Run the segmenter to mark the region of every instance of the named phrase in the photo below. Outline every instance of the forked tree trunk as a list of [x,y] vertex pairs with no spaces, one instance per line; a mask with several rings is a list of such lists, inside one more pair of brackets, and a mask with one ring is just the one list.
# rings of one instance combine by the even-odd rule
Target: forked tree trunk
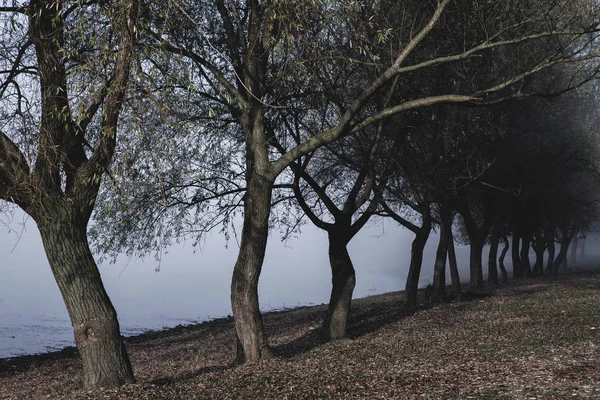
[[483,276],[482,257],[483,248],[491,226],[491,215],[487,206],[485,214],[480,226],[477,225],[469,209],[468,203],[464,203],[459,205],[458,211],[461,213],[465,224],[470,244],[470,285],[471,289],[478,289],[483,288],[484,284]]
[[536,254],[536,261],[535,261],[532,273],[533,277],[543,275],[543,260],[545,249],[545,240],[539,238],[535,242],[534,246],[534,250]]
[[521,267],[523,277],[531,277],[532,273],[531,272],[531,266],[529,258],[529,254],[530,244],[531,240],[529,235],[524,235],[522,238],[522,245],[520,253]]
[[248,181],[244,204],[244,220],[239,253],[234,269],[231,288],[231,301],[238,342],[236,362],[254,361],[270,357],[271,353],[266,336],[264,332],[262,316],[259,310],[258,291],[258,283],[265,255],[268,236],[268,223],[271,204],[272,191],[272,182],[256,173],[253,174]]
[[503,239],[504,246],[501,252],[499,259],[499,267],[501,272],[502,278],[502,282],[503,284],[507,284],[509,280],[507,271],[504,264],[505,257],[509,249],[509,244],[508,239],[505,235]]
[[455,251],[454,242],[452,231],[452,218],[450,214],[448,214],[448,217],[443,219],[443,221],[446,225],[446,234],[448,238],[448,260],[451,277],[453,294],[458,297],[461,293],[461,284],[457,264]]
[[344,338],[346,334],[347,322],[350,309],[353,291],[356,283],[355,272],[347,248],[349,240],[344,232],[338,232],[331,230],[328,235],[329,237],[329,257],[332,273],[332,290],[327,314],[324,321],[322,334],[324,340],[338,340]]
[[514,232],[511,239],[512,243],[512,250],[511,250],[513,269],[513,279],[519,278],[523,278],[523,272],[521,267],[520,250],[520,246],[521,236]]
[[497,285],[499,284],[497,268],[497,254],[500,236],[500,228],[501,228],[499,219],[495,219],[495,220],[492,226],[491,239],[488,261],[488,281],[490,285]]
[[89,247],[86,230],[89,217],[77,215],[73,206],[69,205],[70,209],[58,205],[52,210],[46,208],[44,217],[36,219],[46,254],[55,278],[67,308],[74,330],[75,341],[82,359],[84,375],[83,382],[85,387],[114,387],[134,381],[133,370],[121,335],[116,312],[104,288],[99,271]]
[[431,227],[431,218],[429,209],[427,205],[427,210],[423,215],[423,219],[422,226],[412,242],[410,266],[405,288],[405,303],[407,307],[413,307],[417,305],[418,290],[418,286],[422,264],[424,248],[430,235]]
[[444,224],[442,222],[440,230],[440,234],[434,266],[433,289],[432,298],[439,301],[443,299],[445,294],[446,279],[446,262],[448,246],[448,236],[446,233]]

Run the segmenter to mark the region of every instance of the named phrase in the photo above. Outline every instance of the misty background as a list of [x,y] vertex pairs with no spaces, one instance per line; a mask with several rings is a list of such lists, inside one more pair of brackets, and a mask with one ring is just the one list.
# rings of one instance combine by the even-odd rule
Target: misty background
[[[123,335],[133,335],[148,330],[187,324],[230,315],[230,285],[233,268],[239,248],[234,236],[228,243],[215,229],[200,247],[195,248],[189,243],[172,246],[162,257],[160,264],[152,256],[145,259],[129,259],[123,256],[115,263],[104,262],[98,265],[105,285],[118,313]],[[0,229],[0,357],[39,353],[74,345],[71,326],[65,306],[49,266],[35,222],[18,209],[10,222],[4,216]],[[278,230],[271,232],[259,288],[260,308],[265,311],[329,302],[331,288],[331,273],[329,264],[327,233],[307,223],[297,237],[282,244]],[[356,271],[357,281],[354,298],[404,289],[410,256],[410,248],[414,235],[391,220],[379,219],[369,224],[350,242],[349,249]],[[432,280],[434,258],[438,237],[432,233],[427,245],[420,282],[423,287]],[[468,247],[457,246],[457,255],[463,278],[468,278]]]
[[[160,264],[152,257],[137,259],[122,257],[114,264],[103,262],[98,265],[106,288],[117,311],[123,334],[129,336],[151,330],[198,322],[230,315],[230,289],[231,277],[239,246],[234,236],[229,243],[216,231],[209,234],[202,245],[196,249],[189,243],[172,246],[162,257]],[[71,326],[65,306],[49,266],[35,222],[17,209],[10,222],[4,215],[0,229],[0,358],[51,351],[74,345]],[[267,311],[328,302],[331,288],[331,275],[328,257],[327,233],[307,223],[297,237],[282,244],[278,230],[271,232],[259,288],[260,310]],[[353,298],[357,298],[404,289],[410,258],[410,248],[414,235],[389,219],[378,219],[368,225],[350,242],[349,249],[356,272],[357,283]],[[431,282],[438,235],[432,232],[426,246],[420,282],[421,288]],[[593,265],[600,256],[598,238],[588,236],[584,245],[585,258],[578,258],[578,265]],[[468,280],[468,262],[469,248],[456,244],[456,250],[461,280]],[[511,273],[510,252],[504,261]],[[485,275],[487,264],[487,248],[483,258]],[[577,253],[581,257],[581,239]]]

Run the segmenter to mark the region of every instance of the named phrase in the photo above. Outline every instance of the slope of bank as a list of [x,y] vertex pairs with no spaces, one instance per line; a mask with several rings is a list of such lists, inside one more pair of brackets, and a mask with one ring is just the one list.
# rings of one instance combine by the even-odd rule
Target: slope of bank
[[265,325],[277,358],[253,365],[231,366],[235,348],[235,334],[232,319],[221,319],[197,325],[149,333],[128,339],[128,346],[138,382],[116,390],[102,390],[91,392],[81,389],[80,363],[74,349],[43,355],[0,360],[0,399],[372,399],[405,399],[418,398],[441,399],[596,399],[600,398],[600,273],[595,272],[520,282],[457,302],[426,306],[414,311],[400,308],[402,293],[393,293],[354,300],[348,339],[335,343],[319,343],[318,332],[325,306],[307,307],[265,315]]

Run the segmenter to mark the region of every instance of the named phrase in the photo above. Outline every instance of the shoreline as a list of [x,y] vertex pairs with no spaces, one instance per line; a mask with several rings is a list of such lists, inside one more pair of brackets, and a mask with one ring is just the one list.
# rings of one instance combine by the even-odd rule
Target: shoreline
[[[130,336],[123,336],[126,344],[141,344],[148,341],[215,328],[227,329],[233,327],[233,317],[229,315],[186,324],[179,324],[175,326],[158,329],[149,329],[141,333]],[[79,353],[76,346],[68,346],[59,350],[6,357],[0,357],[0,376],[9,364],[14,368],[18,365],[24,364],[31,365],[40,365],[58,360],[77,358]],[[565,273],[554,276],[545,276],[515,280],[510,280],[508,284],[491,287],[486,284],[484,288],[474,292],[470,291],[468,281],[462,282],[464,301],[472,300],[472,294],[475,293],[474,299],[480,296],[485,297],[491,295],[497,290],[539,281],[556,280],[566,276],[594,274],[600,272],[598,268],[574,268]],[[319,308],[325,314],[327,303],[317,304],[303,305],[273,309],[262,313],[263,319],[272,318],[288,313],[307,311],[316,312]],[[360,308],[364,303],[392,297],[402,302],[405,291],[399,290],[352,299],[352,309]],[[460,299],[453,299],[451,295],[446,301],[429,304],[423,304],[423,297],[428,287],[418,289],[420,304],[412,312],[426,309],[431,306],[452,302],[460,302]],[[451,293],[452,286],[447,284],[446,293]]]
[[454,301],[439,303],[420,302],[421,306],[410,309],[401,306],[402,292],[394,292],[353,299],[346,339],[324,343],[319,334],[326,305],[304,306],[264,313],[265,330],[275,357],[263,362],[234,365],[236,335],[232,317],[219,318],[202,323],[149,332],[126,339],[137,382],[119,388],[90,390],[82,387],[82,364],[74,347],[60,351],[0,360],[0,398],[8,400],[36,399],[85,400],[162,399],[192,400],[199,399],[243,399],[247,400],[381,398],[464,398],[517,399],[600,398],[600,347],[594,345],[600,338],[600,313],[598,300],[600,295],[600,272],[596,270],[552,277],[528,279],[470,294]]

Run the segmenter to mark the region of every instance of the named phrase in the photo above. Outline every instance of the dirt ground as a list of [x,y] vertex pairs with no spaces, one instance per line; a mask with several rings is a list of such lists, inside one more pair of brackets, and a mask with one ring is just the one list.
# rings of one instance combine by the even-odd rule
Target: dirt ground
[[320,343],[318,334],[325,306],[302,308],[265,315],[265,326],[277,357],[257,364],[234,366],[235,337],[232,319],[221,319],[197,325],[150,333],[127,339],[128,347],[138,382],[115,390],[88,391],[81,388],[81,364],[74,349],[43,355],[0,360],[0,399],[151,399],[155,400],[208,399],[600,399],[600,273],[581,273],[555,278],[545,278],[520,282],[455,301],[408,310],[401,308],[402,293],[392,293],[353,301],[348,339],[334,343]]

